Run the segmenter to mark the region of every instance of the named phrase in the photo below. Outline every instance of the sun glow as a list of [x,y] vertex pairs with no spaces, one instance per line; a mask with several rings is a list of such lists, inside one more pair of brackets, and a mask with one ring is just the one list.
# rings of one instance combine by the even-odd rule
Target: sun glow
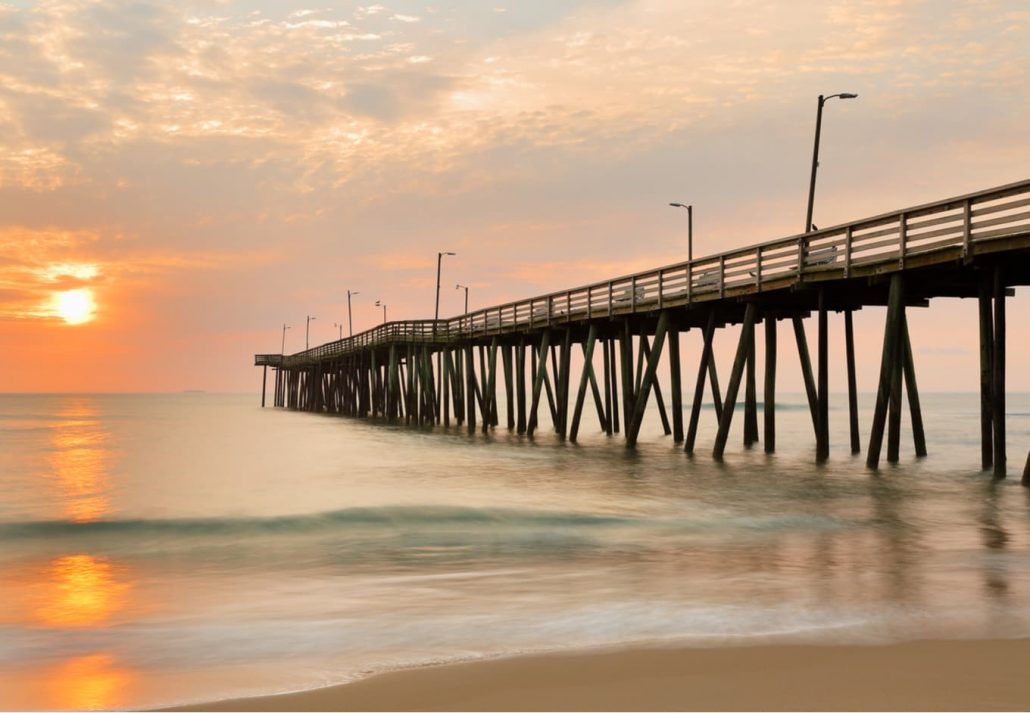
[[81,288],[55,293],[53,297],[53,305],[55,313],[62,318],[69,324],[80,324],[92,321],[95,317],[95,311],[96,307],[92,291],[87,288]]

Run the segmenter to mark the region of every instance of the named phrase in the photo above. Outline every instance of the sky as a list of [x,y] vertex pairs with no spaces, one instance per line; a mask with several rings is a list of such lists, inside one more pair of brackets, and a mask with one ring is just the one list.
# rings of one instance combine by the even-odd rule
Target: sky
[[[355,333],[380,323],[385,302],[389,319],[432,318],[438,251],[454,251],[443,263],[441,316],[460,314],[466,284],[473,309],[683,260],[686,256],[685,215],[667,202],[693,203],[696,256],[798,233],[803,228],[817,95],[856,92],[859,99],[826,104],[814,222],[825,226],[1028,178],[1030,163],[1030,10],[1024,1],[864,0],[759,2],[751,0],[553,0],[351,3],[328,0],[6,1],[0,9],[0,391],[253,391],[261,388],[252,354],[279,351],[285,323],[287,352],[303,349],[308,315],[312,345],[347,332],[347,290],[352,290]],[[921,389],[977,389],[976,304],[941,299],[909,316]],[[1009,306],[1009,389],[1030,391],[1030,299],[1020,290]],[[873,390],[883,329],[882,308],[857,313],[861,388]],[[798,370],[784,365],[782,388],[800,389]],[[732,360],[732,337],[723,335],[719,360]],[[842,369],[831,369],[831,388],[842,387]],[[683,343],[694,354],[696,334]]]

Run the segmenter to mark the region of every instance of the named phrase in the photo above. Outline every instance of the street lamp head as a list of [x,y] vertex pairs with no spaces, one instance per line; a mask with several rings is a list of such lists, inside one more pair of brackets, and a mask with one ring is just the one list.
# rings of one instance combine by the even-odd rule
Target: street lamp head
[[375,302],[375,306],[383,306],[380,300],[378,300]]
[[454,256],[457,254],[454,252],[448,252],[444,251],[446,252],[440,252],[439,255]]
[[837,96],[842,99],[853,99],[858,97],[859,96],[855,93],[841,93]]

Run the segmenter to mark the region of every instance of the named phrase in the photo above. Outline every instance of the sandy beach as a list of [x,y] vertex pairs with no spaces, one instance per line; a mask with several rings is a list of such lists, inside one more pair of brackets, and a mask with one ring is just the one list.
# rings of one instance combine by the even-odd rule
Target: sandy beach
[[605,652],[535,655],[383,673],[351,684],[291,694],[214,702],[175,709],[223,711],[408,710],[976,710],[1026,710],[1030,705],[1030,678],[1025,675],[1030,639],[977,641],[926,641],[884,646],[768,646],[695,649],[641,648]]

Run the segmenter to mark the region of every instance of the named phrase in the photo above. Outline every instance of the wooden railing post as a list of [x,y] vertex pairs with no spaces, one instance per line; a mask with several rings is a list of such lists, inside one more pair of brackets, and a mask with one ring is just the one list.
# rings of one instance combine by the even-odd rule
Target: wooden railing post
[[902,212],[899,217],[899,269],[904,269],[905,265],[907,234],[907,217],[906,213]]
[[762,287],[762,254],[763,250],[761,246],[758,246],[756,250],[756,260],[757,262],[755,274],[756,286],[756,290],[760,292]]
[[968,259],[972,254],[972,199],[966,199],[964,203],[963,230],[963,245],[962,254],[963,258]]
[[850,278],[850,272],[852,256],[852,245],[853,231],[852,226],[848,225],[846,229],[845,236],[845,279]]

